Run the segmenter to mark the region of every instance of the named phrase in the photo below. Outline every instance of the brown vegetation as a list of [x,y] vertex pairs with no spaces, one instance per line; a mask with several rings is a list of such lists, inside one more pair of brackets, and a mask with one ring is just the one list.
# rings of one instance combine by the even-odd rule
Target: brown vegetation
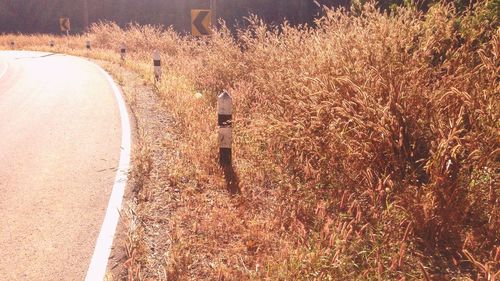
[[[163,185],[150,184],[138,191],[137,225],[150,242],[165,252],[161,258],[150,253],[159,251],[142,245],[134,258],[135,276],[150,279],[270,280],[448,280],[454,278],[493,280],[500,278],[500,190],[498,186],[499,169],[500,37],[497,17],[489,18],[482,6],[459,16],[448,6],[436,5],[425,15],[408,8],[398,9],[389,15],[381,13],[369,5],[356,11],[328,10],[315,27],[269,26],[253,17],[251,26],[234,36],[224,28],[208,39],[195,39],[149,26],[132,26],[123,30],[113,24],[94,25],[89,35],[101,58],[117,61],[119,56],[112,53],[123,40],[129,48],[129,60],[126,65],[151,81],[150,55],[153,49],[162,50],[164,65],[164,79],[154,87],[175,120],[176,137],[160,140],[166,149],[176,152]],[[235,102],[235,169],[239,176],[241,193],[232,197],[227,190],[216,158],[217,152],[215,104],[216,94],[227,88]],[[15,37],[18,44],[32,47],[48,41],[46,37]],[[70,38],[67,44],[75,46],[82,38]],[[152,232],[150,225],[158,225],[159,236]],[[7,42],[14,37],[5,36],[0,40]],[[194,92],[202,92],[203,98],[196,98]]]

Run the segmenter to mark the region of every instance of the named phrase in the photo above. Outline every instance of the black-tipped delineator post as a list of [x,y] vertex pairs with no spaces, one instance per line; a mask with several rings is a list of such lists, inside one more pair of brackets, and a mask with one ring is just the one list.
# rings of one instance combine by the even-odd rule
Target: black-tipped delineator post
[[13,49],[15,47],[15,43],[16,42],[12,41],[10,43],[11,48]]
[[160,54],[158,50],[154,50],[153,55],[153,61],[154,69],[155,81],[160,81],[161,77],[161,61]]
[[219,162],[221,166],[226,167],[231,166],[232,162],[232,99],[227,91],[225,91],[218,96],[217,110],[218,112],[219,140]]
[[54,47],[55,44],[53,40],[52,39],[49,43],[50,47]]
[[126,47],[124,43],[121,43],[120,46],[120,55],[121,61],[124,61],[125,60],[126,52]]
[[86,49],[89,50],[91,49],[91,43],[88,39],[86,42]]

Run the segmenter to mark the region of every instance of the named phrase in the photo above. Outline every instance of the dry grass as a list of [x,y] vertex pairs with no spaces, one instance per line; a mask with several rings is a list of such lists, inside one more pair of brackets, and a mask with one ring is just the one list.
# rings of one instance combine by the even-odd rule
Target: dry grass
[[[498,280],[500,267],[500,207],[499,171],[500,35],[497,18],[492,22],[478,16],[482,9],[459,16],[449,7],[437,4],[426,16],[407,8],[385,15],[368,5],[357,11],[328,10],[315,27],[269,26],[252,17],[251,25],[234,36],[224,27],[209,40],[181,37],[171,30],[148,26],[130,26],[124,30],[111,23],[96,24],[86,36],[56,39],[58,50],[119,62],[117,48],[123,40],[128,47],[127,68],[134,70],[152,84],[151,51],[156,48],[162,52],[164,79],[154,87],[173,117],[175,136],[158,140],[166,151],[172,151],[169,165],[158,184],[150,183],[148,196],[137,193],[142,206],[136,217],[141,232],[154,247],[142,247],[141,256],[134,259],[134,279],[200,280],[444,280],[457,279]],[[229,89],[235,104],[235,169],[239,176],[241,193],[233,196],[227,192],[222,172],[217,165],[215,99],[221,89]],[[0,46],[14,38],[18,47],[48,49],[49,36],[6,36],[0,37]],[[97,49],[90,53],[81,50],[87,36]],[[140,165],[139,174],[151,167]],[[195,91],[203,94],[201,99],[195,97]]]

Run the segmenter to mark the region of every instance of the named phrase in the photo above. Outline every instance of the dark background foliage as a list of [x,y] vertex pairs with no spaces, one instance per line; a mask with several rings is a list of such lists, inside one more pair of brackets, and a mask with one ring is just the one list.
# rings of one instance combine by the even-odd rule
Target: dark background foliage
[[[121,25],[133,22],[144,24],[154,24],[173,25],[177,30],[184,31],[188,30],[190,21],[190,9],[209,8],[209,0],[113,0],[0,0],[0,32],[20,32],[24,33],[43,32],[50,32],[54,33],[59,31],[58,20],[59,16],[69,16],[72,20],[72,29],[76,32],[82,31],[84,24],[84,2],[88,1],[89,23],[105,20],[114,21]],[[252,13],[256,14],[268,21],[279,22],[285,17],[295,23],[310,22],[321,10],[318,5],[338,6],[343,5],[348,5],[349,0],[320,0],[316,1],[306,0],[217,0],[217,7],[218,17],[231,24],[242,21],[244,17]]]
[[[173,25],[178,31],[188,31],[190,27],[190,9],[209,8],[210,0],[88,0],[0,0],[0,33],[59,33],[58,18],[62,16],[71,17],[72,31],[81,32],[85,25],[85,2],[88,7],[89,23],[107,20],[116,22],[122,26],[128,23]],[[231,26],[244,23],[244,17],[254,13],[268,22],[280,22],[285,18],[294,24],[303,23],[311,23],[316,16],[322,11],[321,4],[331,7],[346,6],[367,2],[364,0],[217,0],[217,15],[224,20]],[[379,0],[378,5],[383,9],[389,9],[393,5],[402,5],[412,3],[408,0]],[[416,2],[420,9],[426,9],[432,0],[421,0]],[[468,0],[449,0],[463,8],[471,2]]]

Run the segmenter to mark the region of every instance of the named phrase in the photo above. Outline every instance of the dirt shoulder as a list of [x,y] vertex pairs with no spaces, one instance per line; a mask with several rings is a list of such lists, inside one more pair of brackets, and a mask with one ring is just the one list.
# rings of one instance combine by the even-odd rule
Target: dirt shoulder
[[95,61],[105,68],[120,86],[129,106],[134,128],[133,167],[131,172],[121,220],[108,266],[108,280],[187,280],[212,279],[216,276],[236,277],[245,269],[245,263],[255,265],[245,242],[249,238],[243,235],[246,231],[244,211],[245,207],[238,196],[231,195],[227,190],[221,171],[216,169],[208,171],[195,161],[197,148],[191,148],[174,116],[167,108],[155,87],[134,72],[118,65],[105,61]]
[[145,232],[145,228],[160,227],[156,225],[150,226],[144,223],[143,218],[145,202],[149,202],[153,195],[150,186],[159,185],[169,188],[161,181],[168,166],[168,159],[174,151],[164,149],[161,140],[171,137],[172,120],[169,113],[164,107],[153,90],[152,86],[147,84],[139,75],[119,65],[101,60],[94,60],[111,74],[120,87],[129,107],[134,136],[132,168],[124,203],[121,220],[117,232],[108,266],[108,280],[138,279],[141,274],[138,268],[137,259],[144,256],[146,249],[154,249]]

